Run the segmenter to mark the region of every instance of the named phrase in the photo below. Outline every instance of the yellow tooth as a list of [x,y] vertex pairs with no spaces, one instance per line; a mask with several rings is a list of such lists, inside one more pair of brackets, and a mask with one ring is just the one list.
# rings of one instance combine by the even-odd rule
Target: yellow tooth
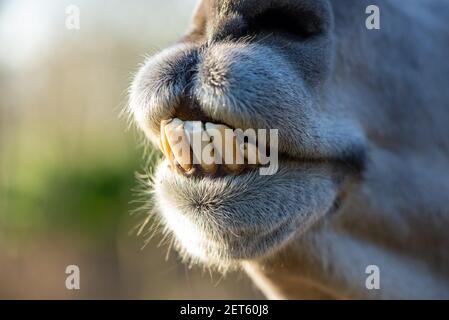
[[[217,153],[216,157],[221,157],[222,164],[229,170],[233,172],[237,172],[241,170],[242,164],[237,164],[237,155],[239,155],[241,159],[244,159],[237,147],[237,141],[230,128],[224,125],[218,125],[211,123],[206,123],[206,128],[209,133],[210,130],[210,136],[214,135],[214,131],[220,131],[221,141],[214,141],[214,146]],[[231,151],[233,156],[232,161],[226,161],[226,154],[230,155]]]
[[181,167],[187,172],[192,168],[192,163],[190,155],[190,146],[187,138],[184,131],[184,122],[176,118],[172,122],[165,127],[165,133],[166,137],[171,149],[174,158]]
[[[203,154],[203,158],[201,164],[202,169],[206,172],[211,173],[215,172],[217,168],[215,160],[215,156],[214,152],[213,143],[211,143],[211,138],[206,131],[202,131],[203,139],[202,148]],[[211,157],[211,159],[204,159],[205,154],[206,154],[209,153]],[[212,163],[207,163],[207,162],[211,162]]]
[[[252,143],[249,142],[244,144],[244,156],[247,161],[248,159],[247,163],[250,164],[260,164],[259,157],[259,151],[256,145],[253,143]],[[250,162],[249,160],[251,160],[251,163]]]
[[163,153],[169,162],[171,168],[174,168],[172,152],[166,136],[165,129],[165,127],[173,120],[169,119],[171,120],[163,120],[161,121],[160,130],[160,146]]
[[[186,121],[184,124],[184,129],[190,145],[192,149],[193,159],[194,157],[194,163],[200,165],[204,171],[208,173],[213,173],[216,169],[216,165],[214,160],[211,164],[205,162],[203,158],[203,152],[206,153],[205,149],[213,151],[213,145],[210,145],[210,138],[206,131],[203,129],[203,125],[201,121]],[[196,143],[195,141],[199,141],[201,143]]]
[[247,135],[248,142],[244,142],[245,138],[245,137],[241,131],[237,130],[236,132],[237,138],[237,143],[241,143],[244,150],[239,149],[241,153],[243,151],[243,155],[246,160],[246,164],[255,165],[256,165],[260,164],[259,149],[258,151],[257,142],[257,137],[252,135],[248,132]]
[[219,125],[211,123],[210,124],[209,122],[205,124],[205,128],[208,135],[212,138],[213,138],[214,154],[216,162],[217,163],[224,164],[225,157],[225,152],[224,148],[225,144],[225,130],[230,128],[224,125]]
[[201,139],[201,131],[202,123],[199,121],[185,121],[184,124],[184,130],[190,146],[192,150],[193,159],[193,163],[195,164],[199,164],[199,160],[201,156],[201,144],[198,145],[194,145],[193,140],[196,139]]
[[[214,173],[217,169],[217,164],[221,163],[231,172],[239,172],[244,166],[245,160],[250,164],[260,164],[260,158],[259,151],[256,142],[248,142],[243,145],[243,150],[240,149],[238,143],[244,140],[236,136],[230,128],[224,125],[211,123],[206,123],[203,127],[203,123],[199,121],[183,121],[179,119],[175,118],[161,121],[161,129],[159,143],[160,148],[168,160],[171,168],[174,169],[177,162],[186,173],[192,169],[193,164],[198,164],[205,173]],[[201,141],[197,146],[194,141]]]
[[228,164],[226,165],[231,171],[236,172],[240,171],[243,167],[243,155],[238,145],[237,137],[233,134],[232,144],[231,148],[233,148],[233,162],[232,164]]

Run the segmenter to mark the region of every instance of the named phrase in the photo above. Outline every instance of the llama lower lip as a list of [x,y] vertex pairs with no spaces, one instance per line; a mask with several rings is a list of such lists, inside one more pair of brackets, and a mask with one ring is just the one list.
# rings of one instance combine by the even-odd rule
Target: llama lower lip
[[[264,227],[245,229],[232,230],[232,228],[227,229],[229,233],[240,235],[231,241],[217,241],[212,237],[205,237],[204,241],[211,250],[219,251],[223,249],[224,244],[229,258],[235,260],[249,259],[256,258],[272,248],[288,240],[294,233],[296,225],[294,219],[285,219],[269,230]],[[240,247],[244,248],[244,250],[235,250]]]
[[[328,162],[316,163],[305,163],[281,159],[278,173],[272,176],[260,176],[254,169],[237,175],[228,175],[216,178],[208,176],[197,178],[186,177],[170,170],[166,160],[156,173],[155,181],[156,201],[166,225],[174,234],[179,244],[192,255],[208,261],[224,257],[231,260],[237,260],[257,257],[289,240],[295,232],[312,224],[318,218],[331,210],[336,198],[342,175],[347,175],[346,171],[337,164]],[[316,198],[312,200],[309,196],[312,191]]]

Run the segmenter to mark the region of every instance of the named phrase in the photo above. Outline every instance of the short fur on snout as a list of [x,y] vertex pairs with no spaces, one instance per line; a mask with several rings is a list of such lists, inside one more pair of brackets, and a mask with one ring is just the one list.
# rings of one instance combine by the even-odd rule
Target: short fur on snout
[[[170,171],[164,162],[158,167],[154,180],[156,207],[163,222],[175,237],[179,251],[197,262],[222,268],[243,267],[270,298],[328,297],[364,297],[375,298],[398,297],[449,297],[449,257],[446,250],[449,239],[442,226],[449,226],[449,209],[444,199],[449,193],[449,137],[448,84],[449,65],[447,59],[449,32],[444,26],[449,14],[449,5],[436,1],[426,4],[410,0],[405,8],[386,1],[378,1],[382,9],[382,30],[368,32],[364,23],[367,1],[289,0],[276,1],[260,0],[204,0],[199,5],[190,29],[180,42],[148,59],[135,77],[130,92],[130,109],[138,125],[152,142],[158,143],[160,121],[177,116],[181,99],[196,101],[193,105],[215,122],[242,129],[279,129],[280,170],[275,175],[264,177],[252,171],[237,176],[188,178]],[[382,289],[374,292],[365,289],[365,268],[372,263],[382,270]],[[407,290],[412,285],[420,290]]]

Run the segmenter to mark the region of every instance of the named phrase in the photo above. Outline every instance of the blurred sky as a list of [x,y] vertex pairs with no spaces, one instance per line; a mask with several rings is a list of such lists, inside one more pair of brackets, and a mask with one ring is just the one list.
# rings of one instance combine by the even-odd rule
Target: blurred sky
[[111,0],[106,2],[102,1],[82,0],[75,1],[47,0],[2,0],[0,4],[0,42],[2,46],[0,53],[0,58],[4,66],[12,68],[26,67],[30,64],[38,61],[37,56],[52,50],[55,41],[60,37],[68,37],[74,34],[65,28],[66,10],[67,6],[74,5],[80,7],[81,29],[76,35],[81,38],[94,30],[101,29],[107,33],[129,38],[139,42],[161,46],[165,45],[180,35],[186,26],[195,5],[196,0],[135,0],[127,1]]
[[[231,275],[223,279],[220,275],[196,268],[188,269],[174,252],[168,252],[168,245],[158,235],[142,250],[149,233],[137,237],[132,230],[147,213],[141,210],[141,217],[130,216],[129,212],[142,205],[133,193],[148,191],[137,183],[135,174],[150,171],[154,163],[144,159],[136,130],[128,130],[128,122],[118,116],[127,102],[127,89],[134,73],[146,55],[152,54],[174,42],[186,29],[195,4],[194,0],[140,0],[124,1],[80,0],[76,1],[46,0],[0,0],[0,298],[154,298],[248,298],[261,297],[244,276]],[[65,265],[79,264],[82,276],[82,291],[70,292],[65,289]],[[76,5],[80,10],[80,30],[68,30],[65,25],[67,5]],[[144,202],[150,201],[148,194],[144,194]]]

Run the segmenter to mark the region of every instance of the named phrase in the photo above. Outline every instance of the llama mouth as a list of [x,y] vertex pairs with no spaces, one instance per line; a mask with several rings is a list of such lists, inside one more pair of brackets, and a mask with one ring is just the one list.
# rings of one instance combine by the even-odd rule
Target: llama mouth
[[245,129],[233,129],[228,125],[196,120],[188,120],[184,121],[177,118],[171,118],[160,122],[160,132],[158,144],[171,171],[189,177],[217,177],[242,175],[255,170],[259,170],[260,175],[272,175],[278,172],[280,161],[294,162],[299,165],[312,164],[319,166],[323,163],[343,164],[354,171],[362,171],[363,165],[364,153],[357,148],[349,149],[339,155],[330,157],[325,155],[312,157],[300,157],[279,151],[279,138],[277,129]]
[[[156,203],[169,230],[173,232],[180,246],[190,255],[208,263],[220,265],[226,261],[236,261],[255,258],[271,252],[285,244],[297,233],[307,229],[320,218],[338,207],[334,205],[343,198],[340,194],[340,188],[348,178],[353,176],[353,171],[346,161],[336,161],[332,159],[309,159],[280,154],[275,157],[279,161],[277,173],[264,178],[255,170],[263,168],[263,143],[251,141],[243,141],[238,149],[238,138],[229,133],[237,131],[226,125],[203,121],[183,121],[177,118],[161,121],[160,129],[159,146],[166,160],[159,166],[155,177]],[[209,153],[212,164],[196,158],[198,153]],[[215,139],[217,133],[223,134],[226,130],[233,139]],[[270,156],[274,156],[278,148],[271,148],[277,143],[270,139],[268,144],[270,148]],[[197,151],[193,143],[194,134],[201,140]],[[213,147],[219,140],[224,147],[217,152]],[[239,149],[243,164],[236,161]]]
[[252,130],[255,134],[247,136],[247,131],[235,130],[226,125],[199,121],[183,121],[177,118],[170,119],[161,121],[160,130],[159,147],[167,161],[170,169],[186,176],[209,176],[218,177],[226,175],[235,175],[266,166],[273,159],[277,161],[277,156],[273,158],[274,153],[267,141],[266,130],[262,130],[262,134],[256,134],[256,130]]

